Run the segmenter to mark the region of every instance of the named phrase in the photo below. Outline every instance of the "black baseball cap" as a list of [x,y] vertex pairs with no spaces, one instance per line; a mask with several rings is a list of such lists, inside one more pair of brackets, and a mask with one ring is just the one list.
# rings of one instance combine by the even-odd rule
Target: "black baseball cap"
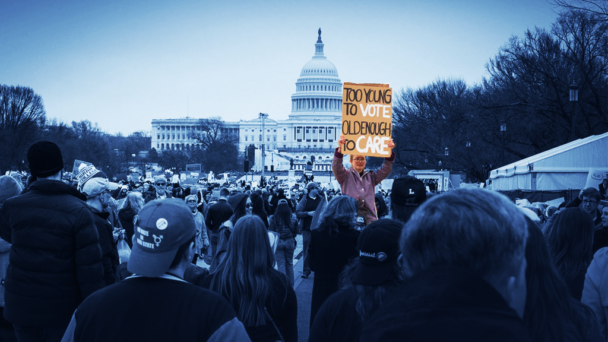
[[352,281],[359,284],[374,286],[381,284],[390,278],[400,253],[399,246],[399,240],[403,224],[397,221],[390,219],[382,219],[374,222],[369,225],[363,230],[358,239],[358,247],[360,252],[359,261],[355,268]]

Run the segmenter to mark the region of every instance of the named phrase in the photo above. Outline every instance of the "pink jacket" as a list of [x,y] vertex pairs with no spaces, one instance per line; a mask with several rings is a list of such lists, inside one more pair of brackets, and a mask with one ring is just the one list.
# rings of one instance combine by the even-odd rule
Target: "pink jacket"
[[362,176],[352,167],[346,170],[343,165],[343,155],[336,149],[332,164],[332,168],[335,178],[341,186],[342,194],[348,195],[354,198],[358,201],[359,207],[358,214],[364,217],[367,225],[377,220],[377,210],[375,204],[375,187],[391,173],[394,160],[396,156],[394,151],[389,158],[386,158],[381,168],[376,171],[364,171]]

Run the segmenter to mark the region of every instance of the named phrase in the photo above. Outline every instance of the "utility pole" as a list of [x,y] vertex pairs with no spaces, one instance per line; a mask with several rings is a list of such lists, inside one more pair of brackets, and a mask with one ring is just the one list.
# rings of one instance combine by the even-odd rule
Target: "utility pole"
[[261,172],[262,179],[265,175],[265,140],[266,142],[265,133],[265,118],[269,115],[264,113],[259,113],[259,117],[261,118],[262,124],[262,149],[261,153],[262,157],[262,174]]

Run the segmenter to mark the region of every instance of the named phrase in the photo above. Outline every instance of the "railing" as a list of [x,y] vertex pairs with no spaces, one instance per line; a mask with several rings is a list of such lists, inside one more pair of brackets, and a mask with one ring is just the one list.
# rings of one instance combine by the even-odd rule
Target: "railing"
[[287,153],[291,152],[304,153],[333,153],[335,149],[333,148],[309,148],[304,147],[300,148],[278,148],[279,153],[283,152],[287,152]]

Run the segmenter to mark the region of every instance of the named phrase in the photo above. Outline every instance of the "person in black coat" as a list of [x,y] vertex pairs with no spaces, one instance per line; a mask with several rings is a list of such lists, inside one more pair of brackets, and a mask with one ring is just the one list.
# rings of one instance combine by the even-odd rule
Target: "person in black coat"
[[119,210],[118,215],[120,221],[122,226],[125,231],[125,240],[131,249],[132,247],[132,238],[134,234],[134,218],[145,204],[141,193],[137,192],[131,192],[127,197],[123,208]]
[[228,204],[227,199],[229,192],[226,188],[220,190],[220,197],[217,203],[211,205],[205,217],[205,223],[208,230],[212,252],[212,257],[216,255],[219,239],[219,227],[233,215],[233,210],[230,204]]
[[4,317],[14,325],[17,338],[26,339],[33,333],[48,335],[47,341],[60,341],[76,308],[86,297],[105,286],[99,241],[93,215],[85,203],[85,197],[75,188],[62,182],[63,158],[56,144],[44,140],[32,145],[28,151],[27,158],[32,175],[28,187],[22,195],[6,200],[0,212],[0,238],[12,244],[5,288],[5,304]]
[[[372,223],[363,230],[358,239],[358,246],[362,255],[352,261],[341,274],[341,283],[342,289],[329,297],[321,307],[315,318],[310,331],[309,340],[317,342],[340,342],[359,341],[360,333],[364,322],[371,317],[382,304],[392,299],[392,291],[401,284],[404,274],[403,270],[397,261],[400,254],[399,242],[402,226],[400,222],[389,219],[381,219]],[[386,257],[379,260],[376,256],[382,254]]]
[[314,272],[314,278],[310,321],[311,327],[317,312],[326,299],[339,289],[339,275],[351,259],[358,256],[357,242],[360,232],[355,229],[355,220],[358,208],[357,201],[349,196],[341,196],[334,199],[327,205],[319,227],[311,232],[311,241],[309,247],[310,269]]
[[[360,341],[447,341],[532,341],[522,321],[526,304],[526,257],[525,252],[527,233],[525,215],[506,196],[484,189],[457,189],[435,197],[427,201],[415,211],[403,229],[400,240],[401,264],[406,277],[405,281],[395,289],[390,297],[363,326],[360,337]],[[380,260],[384,257],[378,253],[374,257]]]
[[117,184],[108,182],[103,172],[100,172],[85,183],[82,187],[82,192],[87,198],[87,204],[94,215],[95,221],[99,236],[99,243],[102,253],[102,262],[104,269],[104,279],[107,286],[115,283],[116,273],[119,263],[119,258],[116,244],[114,240],[112,225],[108,221],[109,213],[102,211],[107,207],[111,197],[110,190],[119,186]]

